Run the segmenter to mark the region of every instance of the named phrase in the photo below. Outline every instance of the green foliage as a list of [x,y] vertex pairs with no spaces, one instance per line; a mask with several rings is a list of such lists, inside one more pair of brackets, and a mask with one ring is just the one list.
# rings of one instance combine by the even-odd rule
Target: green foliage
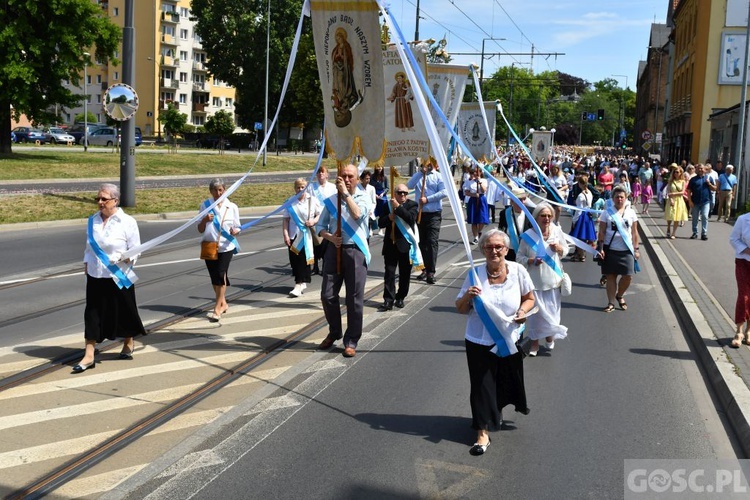
[[[312,34],[310,26],[306,26],[306,31],[301,37],[295,67],[290,79],[290,89],[294,89],[287,94],[283,110],[284,121],[295,123],[304,123],[307,127],[322,126],[324,118],[324,112],[320,82],[319,78]],[[310,23],[308,18],[306,24]]]
[[62,85],[64,81],[70,81],[74,86],[79,84],[85,63],[91,64],[92,57],[85,57],[83,52],[90,52],[95,59],[105,61],[113,56],[120,40],[121,29],[104,16],[100,7],[90,0],[64,0],[48,1],[26,0],[8,0],[0,10],[0,107],[0,153],[10,153],[11,108],[14,118],[24,114],[34,123],[52,123],[56,122],[55,107],[68,108],[76,105],[83,99]]
[[97,119],[95,114],[89,111],[88,110],[84,117],[84,113],[80,113],[75,115],[74,122],[77,123],[97,123]]
[[232,114],[224,110],[220,110],[208,118],[204,127],[207,132],[224,137],[231,135],[235,128],[234,120]]
[[162,125],[165,132],[166,133],[171,136],[173,144],[174,144],[178,135],[184,133],[188,118],[186,114],[180,112],[178,108],[171,102],[169,102],[167,110],[163,111],[159,114],[158,120]]
[[[202,40],[202,45],[209,57],[207,64],[209,71],[216,77],[237,88],[237,100],[235,110],[240,126],[251,129],[254,122],[263,121],[265,94],[267,15],[268,0],[249,0],[243,3],[232,0],[193,0],[190,7],[197,22],[195,30]],[[289,0],[282,2],[271,2],[269,68],[269,114],[272,114],[278,102],[295,30],[300,16],[302,0]]]

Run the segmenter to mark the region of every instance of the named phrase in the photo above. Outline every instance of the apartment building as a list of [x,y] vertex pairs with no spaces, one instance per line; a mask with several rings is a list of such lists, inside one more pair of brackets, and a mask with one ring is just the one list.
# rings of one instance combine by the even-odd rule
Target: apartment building
[[[202,47],[200,38],[194,31],[195,22],[190,20],[190,0],[140,0],[135,3],[134,16],[135,42],[135,74],[133,86],[139,96],[139,109],[135,116],[135,125],[141,128],[143,135],[161,137],[162,133],[158,118],[160,110],[165,110],[170,102],[188,116],[188,123],[197,126],[204,125],[208,117],[222,109],[234,115],[235,89],[223,82],[210,77],[205,66],[209,56]],[[96,116],[98,123],[107,119],[102,106],[105,92],[110,85],[122,82],[122,66],[95,61],[86,69],[85,82],[75,92],[88,95],[88,110]],[[122,27],[124,23],[125,0],[98,0],[97,2],[115,24]],[[76,115],[83,112],[83,105],[66,111],[63,116],[65,123],[72,124]],[[122,60],[122,51],[116,54],[117,59]]]

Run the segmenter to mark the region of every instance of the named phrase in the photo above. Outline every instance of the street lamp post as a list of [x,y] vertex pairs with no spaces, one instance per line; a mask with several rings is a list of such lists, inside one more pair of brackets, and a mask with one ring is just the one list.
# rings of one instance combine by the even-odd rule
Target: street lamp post
[[87,73],[88,59],[91,53],[85,52],[83,54],[85,58],[84,63],[84,136],[83,134],[84,142],[84,152],[87,152],[88,142],[88,128],[87,113],[88,109],[87,106],[88,102],[87,83]]
[[[621,134],[624,129],[624,119],[625,115],[624,106],[623,95],[621,95],[620,100],[620,107],[619,114],[620,112],[619,120],[619,124],[618,122]],[[621,77],[625,78],[625,88],[624,90],[628,88],[628,75],[616,75],[614,74],[610,76]]]
[[[652,136],[653,145],[655,154],[656,138],[657,132],[661,132],[658,122],[660,101],[659,103],[660,95],[661,77],[662,69],[663,47],[648,46],[649,49],[654,49],[659,55],[659,60],[656,93],[654,107],[654,122]],[[659,155],[661,155],[661,148],[659,148]]]
[[[264,136],[269,137],[268,124],[268,112],[269,90],[269,61],[270,53],[269,55],[270,47],[270,22],[271,2],[268,0],[267,9],[267,33],[266,56],[265,87],[264,123],[263,126]],[[264,140],[263,157],[262,165],[266,167],[267,159],[267,140]]]

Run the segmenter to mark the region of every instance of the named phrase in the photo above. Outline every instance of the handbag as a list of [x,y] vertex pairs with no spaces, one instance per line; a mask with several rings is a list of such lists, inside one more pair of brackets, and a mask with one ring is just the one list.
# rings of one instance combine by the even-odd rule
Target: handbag
[[528,356],[531,350],[532,340],[527,336],[522,336],[516,343],[516,347],[521,354],[524,358]]
[[[201,244],[200,259],[213,261],[218,260],[218,256],[219,242],[221,235],[220,230],[217,237],[217,241],[202,241]],[[226,211],[225,212],[221,219],[220,223],[220,227],[222,227],[224,218]]]
[[[615,234],[615,232],[613,232],[612,236],[608,244],[603,245],[602,250],[605,253],[605,259],[608,252],[609,252],[609,248],[611,243],[614,238]],[[594,257],[594,259],[597,263],[597,265],[602,266],[603,264],[603,259],[600,258],[598,254]]]
[[572,295],[572,281],[568,273],[564,272],[563,275],[560,286],[561,288],[561,295],[565,297]]

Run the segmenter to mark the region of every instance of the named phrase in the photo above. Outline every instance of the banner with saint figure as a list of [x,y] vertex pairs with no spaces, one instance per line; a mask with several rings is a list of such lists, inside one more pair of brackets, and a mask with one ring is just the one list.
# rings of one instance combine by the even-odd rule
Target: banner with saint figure
[[552,142],[552,131],[540,131],[534,131],[532,135],[532,145],[531,152],[535,162],[540,166],[542,162],[546,162],[550,157]]
[[[385,123],[385,134],[387,142],[385,162],[385,166],[401,166],[417,158],[427,159],[429,155],[429,141],[425,125],[419,113],[414,98],[413,82],[409,81],[404,70],[403,64],[396,47],[392,46],[383,51],[383,56]],[[411,47],[412,52],[419,65],[414,71],[425,75],[427,70],[425,51],[421,45]]]
[[[428,85],[434,98],[449,121],[451,130],[455,127],[460,107],[464,96],[469,70],[467,66],[463,66],[443,64],[428,64],[428,72],[427,77]],[[452,135],[448,127],[438,116],[435,110],[431,110],[433,122],[434,122],[444,149],[448,150]]]
[[[494,158],[494,140],[496,128],[496,108],[497,104],[494,100],[482,103],[475,102],[463,103],[462,102],[458,116],[458,132],[459,136],[468,148],[473,157],[479,161],[485,162]],[[479,105],[483,105],[486,113],[489,127],[489,135],[484,123],[484,119]]]
[[368,159],[371,164],[382,164],[385,154],[385,112],[383,104],[383,72],[378,3],[373,0],[311,0],[310,5],[315,50],[323,98],[326,123],[326,150],[340,162],[349,161],[355,154],[360,154]]

